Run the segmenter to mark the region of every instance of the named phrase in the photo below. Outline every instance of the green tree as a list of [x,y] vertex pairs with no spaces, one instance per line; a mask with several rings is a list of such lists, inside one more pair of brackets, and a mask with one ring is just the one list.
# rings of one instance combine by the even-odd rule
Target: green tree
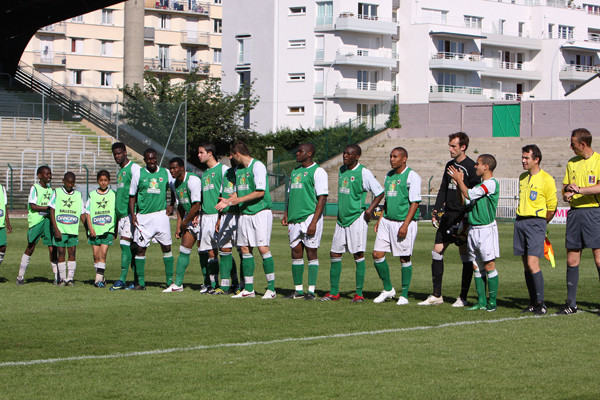
[[391,108],[389,118],[386,122],[385,124],[386,128],[395,129],[400,128],[401,126],[399,119],[399,107],[395,100]]

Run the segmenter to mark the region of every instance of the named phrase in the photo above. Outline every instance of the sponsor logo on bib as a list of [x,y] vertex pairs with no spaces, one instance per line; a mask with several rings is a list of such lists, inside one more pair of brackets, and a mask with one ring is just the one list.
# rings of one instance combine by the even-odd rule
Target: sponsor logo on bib
[[77,224],[79,222],[79,218],[77,216],[65,214],[61,214],[57,216],[56,215],[56,219],[59,223],[67,225]]
[[109,215],[101,215],[94,217],[92,220],[92,224],[97,225],[104,226],[102,225],[110,224],[112,221],[112,217]]

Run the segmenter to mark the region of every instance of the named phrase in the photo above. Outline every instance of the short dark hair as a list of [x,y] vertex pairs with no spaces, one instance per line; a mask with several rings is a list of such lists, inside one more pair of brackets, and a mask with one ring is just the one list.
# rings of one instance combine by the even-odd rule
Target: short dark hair
[[455,132],[457,133],[450,134],[449,137],[449,141],[454,140],[452,139],[458,138],[459,140],[459,146],[465,146],[465,150],[468,149],[469,143],[469,137],[466,133],[462,132]]
[[63,179],[71,179],[75,180],[76,179],[76,175],[72,172],[69,171],[65,173]]
[[346,147],[345,150],[348,150],[353,149],[359,156],[362,154],[362,150],[360,146],[357,144],[351,144]]
[[307,151],[312,153],[313,157],[315,155],[315,151],[316,151],[315,147],[312,143],[306,142],[307,143],[302,143],[298,145],[298,148],[304,147],[307,148]]
[[169,160],[169,165],[173,163],[177,163],[178,166],[183,167],[185,164],[183,159],[179,157],[174,157]]
[[218,159],[217,155],[217,151],[216,147],[213,143],[209,143],[207,142],[199,145],[198,147],[204,148],[207,153],[212,153],[213,157],[216,159]]
[[401,153],[404,157],[408,157],[408,153],[406,149],[400,146],[398,147],[394,147],[396,148],[392,149],[392,152],[397,151],[401,152]]
[[486,165],[489,167],[490,171],[494,171],[497,165],[497,162],[494,156],[490,154],[483,154],[478,157],[478,160],[481,160],[482,164]]
[[108,170],[104,169],[103,169],[99,171],[98,170],[97,176],[97,180],[98,180],[103,176],[107,178],[110,182],[110,174]]
[[51,171],[50,167],[46,165],[42,165],[37,168],[36,175],[38,175],[42,173],[45,169],[49,170],[51,173]]
[[586,144],[589,147],[591,147],[592,141],[592,136],[589,130],[588,130],[584,128],[578,128],[574,130],[573,129],[571,136],[572,138],[576,138],[578,142]]
[[522,151],[523,153],[527,153],[531,152],[532,154],[532,158],[535,159],[533,160],[538,159],[538,164],[541,164],[542,159],[542,155],[541,151],[538,146],[534,144],[530,144],[523,147],[522,146]]
[[144,158],[146,158],[148,154],[157,154],[157,151],[156,150],[152,148],[149,148],[145,150],[143,154]]
[[120,142],[116,142],[112,144],[111,150],[113,151],[117,149],[122,149],[120,150],[126,151],[126,147],[124,143]]
[[232,146],[230,152],[233,153],[237,153],[242,155],[249,156],[250,152],[247,146],[244,142],[239,141]]

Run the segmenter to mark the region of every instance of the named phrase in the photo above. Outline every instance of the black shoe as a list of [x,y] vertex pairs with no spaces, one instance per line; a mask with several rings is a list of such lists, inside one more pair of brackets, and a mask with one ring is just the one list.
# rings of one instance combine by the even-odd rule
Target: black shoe
[[139,284],[136,284],[131,290],[135,291],[139,291],[146,290],[146,286],[143,286]]
[[305,295],[294,291],[294,292],[289,295],[285,296],[284,299],[304,299],[305,297]]
[[547,314],[547,308],[543,303],[535,306],[534,310],[534,314],[537,315],[543,315]]
[[531,313],[535,312],[535,306],[530,304],[526,308],[521,311],[521,314]]
[[569,300],[567,300],[565,305],[563,308],[556,312],[556,315],[566,315],[573,314],[577,313],[578,309],[577,306],[571,306]]
[[24,285],[25,283],[24,278],[21,278],[17,277],[16,281],[16,285]]
[[304,295],[304,300],[316,300],[316,298],[315,294],[309,292]]

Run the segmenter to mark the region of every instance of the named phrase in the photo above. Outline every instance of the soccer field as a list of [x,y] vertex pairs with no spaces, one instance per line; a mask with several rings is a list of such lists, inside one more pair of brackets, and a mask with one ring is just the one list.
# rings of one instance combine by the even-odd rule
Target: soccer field
[[[519,258],[512,256],[512,223],[499,223],[501,256],[497,263],[500,281],[497,312],[467,311],[450,307],[460,290],[461,263],[455,247],[446,252],[443,293],[447,302],[440,306],[417,306],[431,291],[431,252],[434,230],[429,223],[421,222],[413,259],[414,270],[408,306],[396,306],[395,301],[376,305],[371,300],[383,289],[370,257],[374,238],[372,232],[368,243],[365,303],[350,304],[354,289],[354,263],[349,255],[344,255],[339,303],[282,299],[293,288],[287,232],[277,218],[274,222],[272,250],[276,266],[277,300],[243,299],[198,294],[201,275],[195,255],[186,274],[184,292],[163,294],[164,272],[159,245],[150,246],[146,268],[148,290],[144,292],[118,291],[94,288],[91,249],[82,239],[77,251],[76,287],[55,287],[47,258],[47,250],[40,246],[33,255],[24,286],[15,286],[20,258],[25,247],[26,220],[13,220],[13,234],[8,236],[7,255],[0,269],[0,398],[12,399],[57,398],[71,399],[94,398],[223,398],[227,396],[251,398],[461,398],[599,398],[600,392],[597,369],[600,350],[596,342],[600,323],[598,315],[598,276],[589,250],[584,253],[577,301],[581,312],[568,316],[552,316],[566,298],[564,226],[550,226],[558,266],[553,270],[547,261],[542,261],[549,315],[538,317],[519,314],[529,301]],[[335,222],[326,220],[317,292],[320,298],[329,288],[329,248]],[[111,284],[119,275],[120,248],[114,245],[109,251],[106,278]],[[388,256],[394,287],[400,289],[400,266],[398,260]],[[262,294],[267,284],[257,255],[256,290]],[[477,297],[472,284],[469,301]],[[174,255],[179,244],[174,242]]]

